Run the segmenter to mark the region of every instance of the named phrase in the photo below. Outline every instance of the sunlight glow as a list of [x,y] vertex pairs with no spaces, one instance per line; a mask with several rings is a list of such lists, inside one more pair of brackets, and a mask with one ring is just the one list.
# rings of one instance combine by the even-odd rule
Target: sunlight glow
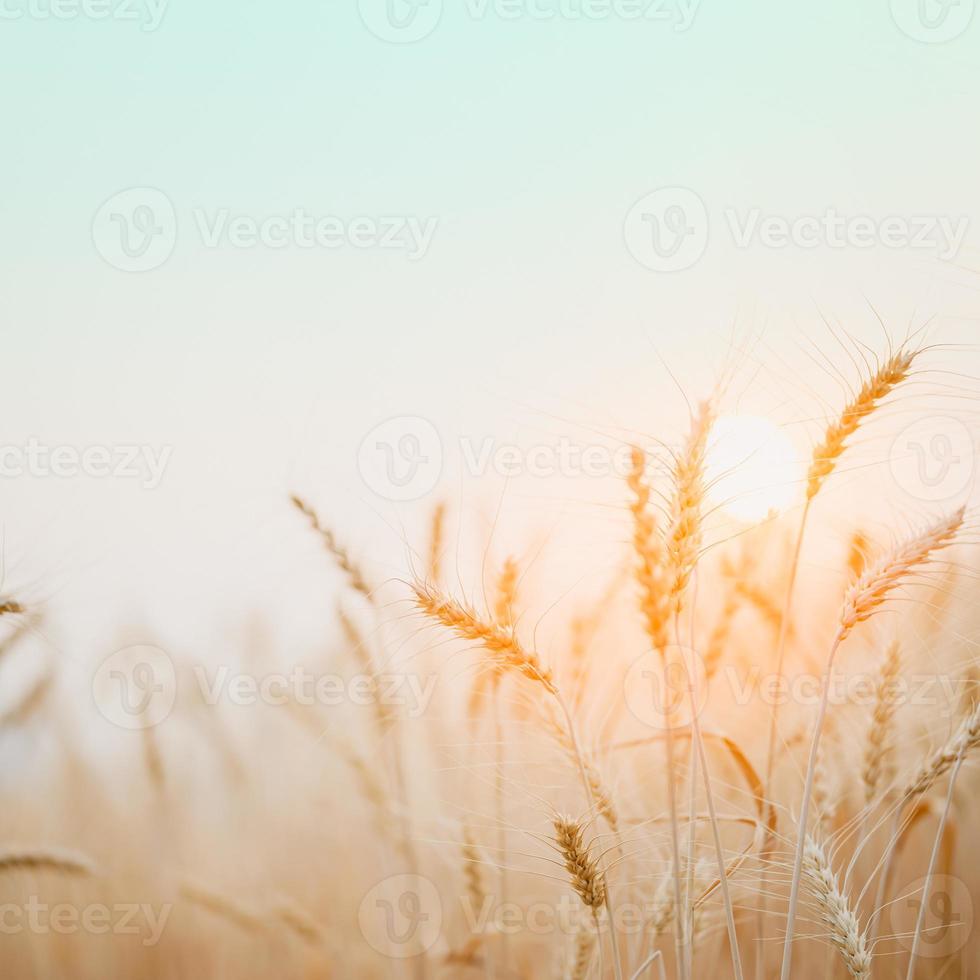
[[770,420],[763,417],[746,415],[727,415],[717,420],[710,438],[707,459],[707,475],[711,485],[709,498],[736,519],[751,522],[762,520],[772,512],[782,512],[796,500],[804,474],[802,458],[785,432]]

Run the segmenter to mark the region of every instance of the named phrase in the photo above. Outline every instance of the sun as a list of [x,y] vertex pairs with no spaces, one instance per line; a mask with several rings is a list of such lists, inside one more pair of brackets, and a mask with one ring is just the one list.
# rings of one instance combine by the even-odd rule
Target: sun
[[707,451],[706,469],[710,486],[709,499],[738,520],[755,522],[789,507],[796,501],[803,476],[803,460],[792,441],[783,430],[766,417],[748,415],[726,415],[718,419],[713,428]]

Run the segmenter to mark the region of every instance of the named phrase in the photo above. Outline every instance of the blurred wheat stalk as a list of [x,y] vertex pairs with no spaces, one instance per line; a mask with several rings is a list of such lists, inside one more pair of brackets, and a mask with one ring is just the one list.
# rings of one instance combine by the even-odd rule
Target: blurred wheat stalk
[[[458,976],[599,978],[694,977],[953,976],[954,967],[976,961],[979,944],[950,921],[929,922],[933,885],[973,843],[956,838],[977,790],[965,764],[980,742],[980,712],[974,692],[980,670],[969,636],[958,656],[933,644],[951,610],[952,577],[970,578],[972,516],[962,508],[934,514],[874,553],[866,529],[857,527],[840,567],[842,585],[827,592],[807,580],[806,550],[821,517],[817,507],[863,428],[910,383],[925,352],[906,345],[875,360],[813,449],[799,515],[744,530],[738,538],[707,545],[707,451],[722,392],[714,392],[692,412],[688,433],[661,476],[638,446],[623,490],[624,570],[544,646],[524,618],[527,567],[508,556],[487,576],[480,603],[448,583],[448,508],[437,505],[418,569],[407,583],[378,587],[307,499],[291,499],[347,583],[336,617],[343,637],[338,661],[367,680],[368,708],[332,725],[307,706],[290,703],[251,740],[212,709],[200,706],[193,749],[222,760],[200,799],[180,791],[185,769],[163,725],[140,733],[144,774],[113,804],[106,777],[76,755],[63,737],[60,769],[37,804],[47,818],[7,820],[11,842],[35,825],[99,856],[97,863],[39,844],[12,843],[0,855],[0,899],[84,885],[89,896],[141,888],[181,913],[152,950],[86,936],[16,935],[0,951],[5,976],[175,976],[192,960],[199,976]],[[945,727],[903,702],[903,685],[917,642],[960,687]],[[414,723],[379,695],[392,668],[421,675],[431,665],[441,679],[436,707]],[[730,672],[754,664],[774,673],[777,685],[815,668],[822,675],[817,703],[769,702],[757,685],[737,693]],[[873,671],[871,703],[842,705],[829,696],[840,662],[855,658]],[[51,676],[43,674],[4,720],[9,729],[44,720]],[[636,695],[638,647],[655,691],[656,730],[623,708]],[[440,897],[439,928],[434,936],[399,939],[399,916],[433,919],[421,896],[427,885]],[[102,832],[50,815],[51,800],[107,816]],[[558,907],[570,896],[570,927],[531,928],[529,909]],[[19,623],[3,649],[21,642],[31,609],[18,599],[5,599],[0,614]],[[289,827],[290,845],[263,848],[248,837],[274,826]],[[377,887],[401,875],[418,888],[368,902]],[[912,899],[917,913],[888,932],[895,904]],[[910,894],[895,887],[897,874],[919,881]],[[255,811],[255,824],[238,829],[233,815]]]

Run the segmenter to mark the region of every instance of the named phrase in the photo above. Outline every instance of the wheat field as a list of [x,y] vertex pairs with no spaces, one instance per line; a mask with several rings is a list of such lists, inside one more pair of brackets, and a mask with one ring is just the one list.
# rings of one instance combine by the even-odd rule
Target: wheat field
[[[281,504],[295,519],[297,536],[281,546],[316,548],[334,628],[320,649],[282,656],[254,625],[232,672],[250,679],[276,673],[278,687],[238,688],[251,711],[228,710],[192,657],[173,656],[175,689],[161,717],[145,699],[92,750],[79,742],[79,702],[90,697],[44,670],[9,702],[1,724],[18,751],[16,775],[4,781],[0,837],[0,972],[4,978],[476,978],[941,978],[980,977],[980,945],[973,923],[980,882],[976,861],[980,717],[975,515],[965,500],[881,501],[877,523],[852,520],[842,485],[877,465],[875,432],[922,409],[922,391],[947,394],[964,381],[944,372],[951,353],[914,337],[873,352],[853,345],[841,401],[808,422],[810,457],[791,506],[754,521],[732,521],[712,501],[711,438],[729,408],[725,382],[692,400],[687,430],[624,443],[625,470],[607,512],[608,546],[575,592],[555,595],[535,549],[466,544],[477,520],[452,496],[417,503],[418,540],[408,541],[400,573],[374,576],[374,563],[329,518],[329,494],[309,487]],[[8,589],[0,670],[37,655],[46,640],[45,612]],[[161,689],[152,663],[132,667],[149,696]]]

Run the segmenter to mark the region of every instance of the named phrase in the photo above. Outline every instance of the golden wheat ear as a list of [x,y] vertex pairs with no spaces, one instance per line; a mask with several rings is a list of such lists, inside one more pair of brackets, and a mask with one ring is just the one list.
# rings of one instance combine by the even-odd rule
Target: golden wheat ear
[[627,478],[627,486],[631,492],[630,509],[633,520],[633,547],[636,559],[635,575],[640,592],[640,606],[647,634],[654,649],[662,650],[669,646],[668,627],[672,611],[671,594],[671,581],[667,565],[667,555],[651,509],[651,490],[645,476],[647,459],[642,450],[634,447],[631,454],[631,468]]
[[952,544],[964,521],[965,509],[961,508],[952,514],[909,538],[868,566],[847,592],[841,613],[840,638],[844,640],[858,624],[870,618],[909,577],[934,560],[935,554]]
[[913,363],[919,352],[915,350],[899,349],[877,367],[873,374],[867,378],[856,395],[844,408],[840,416],[829,425],[820,443],[815,447],[807,481],[807,499],[812,500],[835,469],[847,446],[848,441],[856,432],[862,423],[880,406],[881,402],[909,377]]
[[491,656],[498,669],[513,669],[533,681],[541,683],[553,694],[556,690],[551,671],[542,665],[536,652],[523,647],[512,629],[481,618],[474,610],[452,598],[442,594],[429,584],[416,583],[412,585],[417,607],[427,616],[450,630],[460,638],[480,644]]
[[585,906],[597,913],[606,904],[606,890],[603,876],[599,870],[597,862],[584,840],[584,834],[582,826],[579,822],[560,816],[554,819],[555,841],[564,860],[566,869],[569,874],[572,887]]
[[671,523],[665,541],[670,571],[671,602],[675,611],[680,609],[684,593],[699,559],[702,540],[702,510],[705,494],[705,472],[709,437],[715,417],[715,407],[711,401],[704,401],[694,417],[683,451],[675,458],[671,473],[673,486],[670,505]]

